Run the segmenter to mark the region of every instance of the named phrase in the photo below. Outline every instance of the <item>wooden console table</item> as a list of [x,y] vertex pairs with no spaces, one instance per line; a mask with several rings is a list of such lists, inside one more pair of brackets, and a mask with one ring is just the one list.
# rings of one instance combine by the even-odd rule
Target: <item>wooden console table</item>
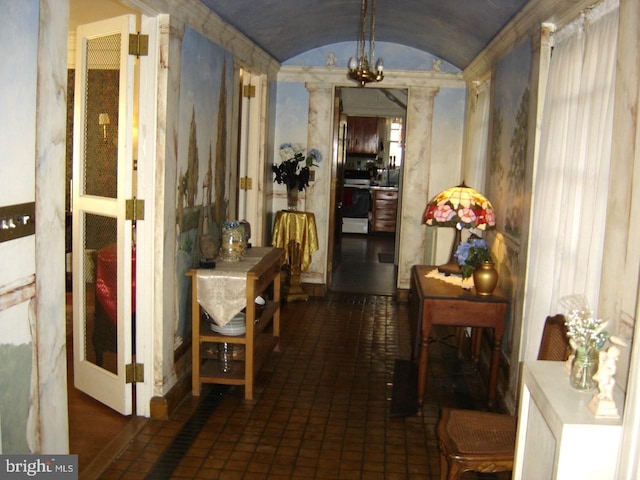
[[319,249],[315,219],[314,213],[309,212],[280,210],[276,214],[272,239],[272,246],[285,249],[285,263],[288,267],[288,278],[284,290],[284,299],[289,302],[299,300],[308,300],[308,296],[301,287],[301,272],[307,270],[311,263],[311,254]]
[[[232,385],[245,385],[245,399],[249,400],[253,399],[253,387],[255,375],[271,352],[278,349],[280,329],[280,299],[281,275],[284,253],[283,249],[266,247],[257,247],[247,250],[246,257],[239,261],[231,263],[219,262],[215,269],[192,269],[187,273],[192,279],[192,394],[199,397],[202,383],[214,383]],[[234,336],[219,334],[212,331],[209,322],[205,317],[202,304],[207,305],[207,313],[215,318],[220,317],[225,322],[246,306],[246,332],[242,335]],[[229,373],[221,373],[217,357],[207,351],[217,343],[231,343],[235,345],[245,345],[244,359],[234,359],[234,369]],[[255,298],[261,295],[273,284],[273,296],[259,314],[256,311]],[[205,288],[201,290],[209,292],[211,298],[205,300],[199,295],[198,286],[199,280]]]
[[492,408],[495,401],[501,344],[504,332],[507,309],[509,300],[497,290],[490,296],[478,296],[474,290],[465,290],[460,287],[435,278],[428,277],[429,273],[438,267],[423,265],[412,266],[410,293],[410,317],[413,358],[418,363],[418,405],[423,406],[427,379],[428,353],[428,341],[432,325],[444,325],[460,327],[494,328],[494,339],[488,389],[488,407]]

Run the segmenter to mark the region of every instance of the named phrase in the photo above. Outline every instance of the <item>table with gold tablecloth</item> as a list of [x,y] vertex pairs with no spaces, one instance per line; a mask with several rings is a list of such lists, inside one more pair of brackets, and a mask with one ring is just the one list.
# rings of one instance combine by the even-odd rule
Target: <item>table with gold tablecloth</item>
[[304,293],[300,284],[300,273],[308,269],[312,260],[312,253],[319,249],[315,217],[312,212],[292,211],[283,210],[276,213],[272,239],[272,246],[285,249],[285,262],[289,267],[289,277],[285,289],[285,299],[289,301],[294,300],[308,300],[308,295]]
[[217,325],[224,326],[246,306],[246,284],[247,274],[263,257],[272,248],[264,247],[254,247],[246,250],[241,260],[234,262],[218,261],[215,269],[197,269],[197,298],[198,302],[214,321]]

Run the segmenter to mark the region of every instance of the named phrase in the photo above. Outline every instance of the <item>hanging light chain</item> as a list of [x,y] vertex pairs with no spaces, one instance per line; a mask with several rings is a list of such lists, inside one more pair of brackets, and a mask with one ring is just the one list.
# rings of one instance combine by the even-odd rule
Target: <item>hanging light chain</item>
[[370,35],[369,45],[370,49],[369,54],[369,62],[370,68],[373,67],[375,59],[375,16],[376,18],[375,11],[375,0],[372,0],[371,9]]
[[360,67],[365,56],[365,31],[366,27],[367,5],[367,0],[362,0],[361,4],[360,19],[359,36],[357,48],[358,50],[358,63]]
[[[375,58],[375,19],[376,15],[375,4],[375,0],[361,0],[361,9],[359,34],[357,42],[357,58],[352,57],[349,62],[348,78],[358,83],[363,86],[370,82],[380,82],[384,77],[382,59],[380,58],[375,64],[375,71],[373,70]],[[368,11],[368,2],[371,1],[371,17],[369,25],[369,50],[365,53],[366,34]]]

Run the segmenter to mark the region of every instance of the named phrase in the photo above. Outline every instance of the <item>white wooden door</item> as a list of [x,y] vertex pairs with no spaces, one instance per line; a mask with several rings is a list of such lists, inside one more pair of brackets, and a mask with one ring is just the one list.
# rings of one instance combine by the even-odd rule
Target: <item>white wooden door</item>
[[[264,97],[264,78],[259,75],[253,75],[247,71],[242,71],[242,92],[241,97],[239,157],[238,177],[245,180],[239,182],[238,220],[247,220],[251,227],[251,243],[256,246],[262,246],[262,216],[258,213],[263,211],[263,198],[261,194],[263,190],[260,184],[264,169],[264,149],[260,146],[265,145],[264,138],[265,133],[262,125]],[[270,172],[266,180],[271,181],[272,176]]]
[[134,56],[129,55],[129,34],[136,32],[136,18],[133,14],[81,26],[77,29],[77,40],[74,100],[73,209],[73,315],[74,351],[74,382],[76,387],[124,415],[132,414],[132,385],[126,382],[125,366],[132,362],[132,331],[135,327],[133,318],[132,291],[135,274],[135,247],[131,221],[126,220],[126,200],[133,198],[133,142]]

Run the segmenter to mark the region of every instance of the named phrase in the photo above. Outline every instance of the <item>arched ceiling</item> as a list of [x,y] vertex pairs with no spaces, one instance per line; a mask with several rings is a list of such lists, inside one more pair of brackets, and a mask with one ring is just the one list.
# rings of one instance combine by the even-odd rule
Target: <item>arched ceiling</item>
[[[528,0],[376,0],[376,41],[390,42],[409,46],[432,54],[463,70],[469,64],[503,27],[513,17],[524,7]],[[339,42],[355,41],[358,35],[360,0],[200,0],[211,10],[257,44],[281,63],[310,49]]]

